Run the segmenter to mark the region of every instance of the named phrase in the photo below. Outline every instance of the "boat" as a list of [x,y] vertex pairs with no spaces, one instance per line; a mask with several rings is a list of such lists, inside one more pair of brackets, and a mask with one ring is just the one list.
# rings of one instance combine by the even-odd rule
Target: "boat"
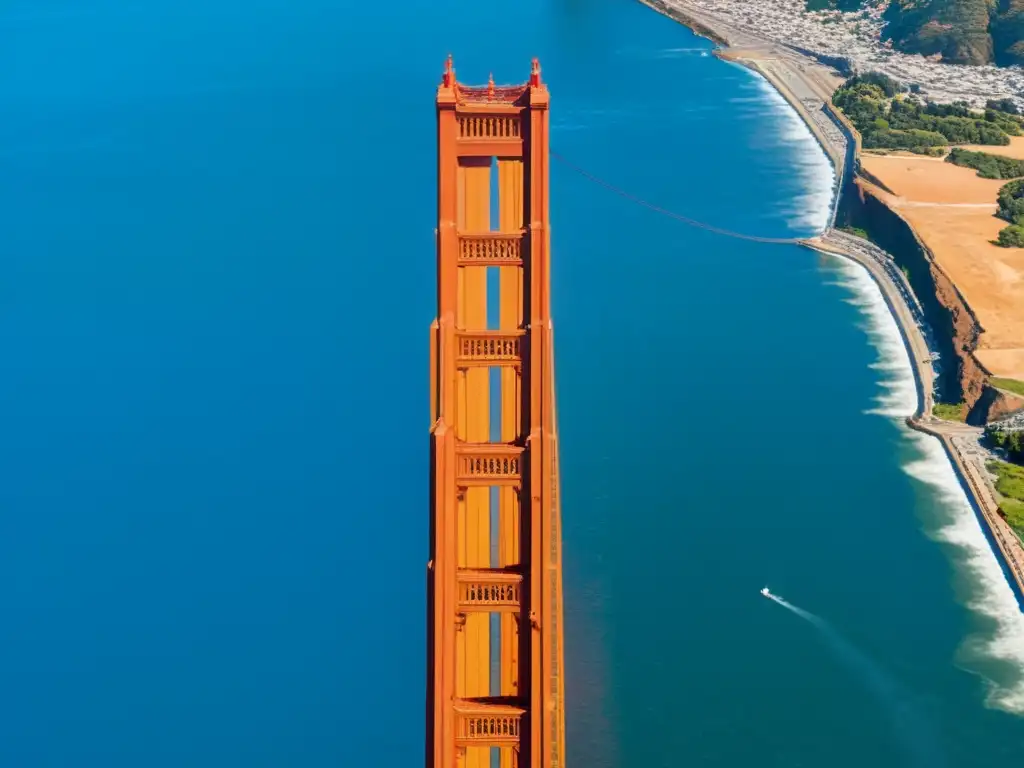
[[760,590],[760,594],[766,597],[770,597],[772,596],[767,586],[766,586]]

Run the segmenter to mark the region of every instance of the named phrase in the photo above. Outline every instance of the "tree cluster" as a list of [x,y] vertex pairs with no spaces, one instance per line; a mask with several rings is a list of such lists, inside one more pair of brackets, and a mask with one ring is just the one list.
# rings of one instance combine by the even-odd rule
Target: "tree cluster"
[[955,146],[946,157],[946,161],[958,166],[976,169],[979,177],[991,179],[1012,179],[1024,177],[1024,160],[1020,160],[983,152],[969,151]]
[[[1024,463],[1024,431],[1018,430],[1002,430],[988,425],[985,430],[985,436],[990,443],[1005,450],[1009,459],[1016,463]],[[1020,488],[1024,492],[1024,483]],[[1024,476],[1020,479],[1024,482]]]
[[1002,186],[999,191],[997,201],[998,207],[997,216],[1007,221],[1009,225],[1000,231],[995,244],[1005,247],[1024,247],[1024,179],[1017,179]]
[[912,95],[907,95],[899,83],[880,73],[867,73],[851,77],[834,94],[833,103],[847,115],[861,134],[863,146],[870,149],[902,149],[923,153],[952,144],[1008,145],[1010,135],[1021,135],[1021,117],[991,107],[982,112],[973,110],[964,102],[949,104],[923,103]]
[[998,206],[997,216],[1013,224],[1019,225],[1024,224],[1024,179],[1017,179],[1002,186],[999,191],[997,200]]

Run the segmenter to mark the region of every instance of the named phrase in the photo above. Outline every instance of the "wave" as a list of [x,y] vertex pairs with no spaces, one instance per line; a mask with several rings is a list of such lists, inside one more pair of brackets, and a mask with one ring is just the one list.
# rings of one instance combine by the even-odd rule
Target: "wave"
[[838,283],[853,294],[844,301],[860,309],[862,320],[858,327],[865,331],[878,356],[870,367],[886,374],[879,381],[880,391],[876,394],[874,404],[864,413],[902,420],[914,414],[918,405],[918,392],[911,365],[899,328],[878,286],[864,267],[844,259],[840,264],[839,271],[841,276]]
[[904,464],[905,473],[932,490],[946,515],[929,534],[932,538],[949,546],[962,581],[961,602],[981,619],[979,627],[968,636],[960,649],[958,662],[964,669],[981,677],[987,686],[986,705],[1015,714],[1024,715],[1024,618],[1015,595],[969,500],[956,475],[942,446],[935,438],[912,432],[911,439],[919,457]]
[[956,660],[961,667],[985,680],[987,706],[1024,716],[1024,618],[1015,595],[941,443],[937,439],[903,427],[903,419],[914,413],[919,402],[913,372],[899,329],[879,289],[865,268],[844,259],[839,262],[837,284],[853,293],[846,301],[862,311],[862,326],[879,356],[870,366],[881,372],[880,391],[868,413],[894,419],[914,453],[902,466],[904,472],[931,492],[936,514],[924,525],[927,536],[948,546],[962,589],[957,591],[959,600],[979,619],[978,626],[963,641]]
[[765,152],[784,158],[787,172],[797,181],[798,191],[779,204],[778,212],[792,229],[820,232],[828,225],[835,191],[835,170],[821,146],[801,117],[775,88],[764,78],[756,75],[749,86],[740,88],[753,94],[730,98],[730,102],[737,105],[742,116],[759,121],[770,128],[759,135],[758,142]]

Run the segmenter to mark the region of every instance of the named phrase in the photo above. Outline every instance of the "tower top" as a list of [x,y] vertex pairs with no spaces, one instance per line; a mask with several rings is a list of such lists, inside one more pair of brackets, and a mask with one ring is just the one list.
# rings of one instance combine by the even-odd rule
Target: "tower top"
[[[541,79],[541,68],[538,58],[534,57],[531,61],[530,75],[527,82],[519,85],[496,85],[492,73],[485,86],[471,86],[458,82],[452,56],[450,53],[446,59],[438,95],[439,103],[461,104],[485,102],[497,105],[522,106],[536,101],[538,97],[543,101],[546,97],[546,88]],[[532,90],[534,96],[529,95]]]
[[453,59],[452,54],[449,53],[446,60],[442,83],[444,87],[450,88],[455,85],[455,70],[453,64]]
[[541,85],[541,70],[539,60],[537,57],[533,57],[531,64],[531,74],[529,84],[534,87],[537,87]]

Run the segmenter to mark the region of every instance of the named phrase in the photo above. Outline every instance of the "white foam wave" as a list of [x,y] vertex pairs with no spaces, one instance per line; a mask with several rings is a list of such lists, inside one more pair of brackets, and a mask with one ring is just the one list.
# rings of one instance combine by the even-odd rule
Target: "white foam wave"
[[888,373],[879,382],[880,392],[876,395],[874,405],[866,413],[902,420],[915,412],[918,404],[918,396],[916,384],[900,331],[879,288],[865,267],[843,259],[838,270],[841,276],[837,283],[854,294],[845,301],[861,310],[863,319],[862,325],[879,357],[871,364],[871,368]]
[[[911,437],[921,457],[906,464],[903,469],[911,476],[934,489],[942,506],[948,513],[948,519],[932,534],[934,538],[955,548],[957,568],[966,576],[967,591],[964,604],[973,612],[987,619],[986,626],[968,637],[961,650],[961,662],[966,669],[981,676],[988,685],[987,705],[1024,716],[1024,615],[975,513],[940,443],[935,438],[915,433]],[[1000,662],[998,670],[992,669],[991,660]]]
[[777,119],[770,121],[779,128],[776,134],[765,138],[776,148],[785,151],[788,164],[799,181],[802,189],[782,211],[790,226],[820,231],[826,227],[830,219],[835,186],[835,172],[831,162],[807,125],[778,91],[762,78],[758,78],[756,82],[760,101]]
[[[955,569],[964,576],[967,584],[966,607],[985,620],[985,627],[966,638],[961,651],[961,662],[964,667],[982,677],[988,686],[987,705],[1017,714],[1024,714],[1024,618],[1012,589],[942,446],[935,438],[907,429],[904,434],[912,443],[917,456],[902,467],[909,476],[933,489],[942,518],[928,534],[955,549]],[[864,319],[862,324],[879,356],[871,367],[882,372],[881,391],[876,397],[875,406],[866,412],[900,420],[917,410],[917,394],[911,363],[896,323],[878,287],[864,267],[842,259],[838,270],[840,277],[835,283],[854,293],[847,301],[861,310]]]

